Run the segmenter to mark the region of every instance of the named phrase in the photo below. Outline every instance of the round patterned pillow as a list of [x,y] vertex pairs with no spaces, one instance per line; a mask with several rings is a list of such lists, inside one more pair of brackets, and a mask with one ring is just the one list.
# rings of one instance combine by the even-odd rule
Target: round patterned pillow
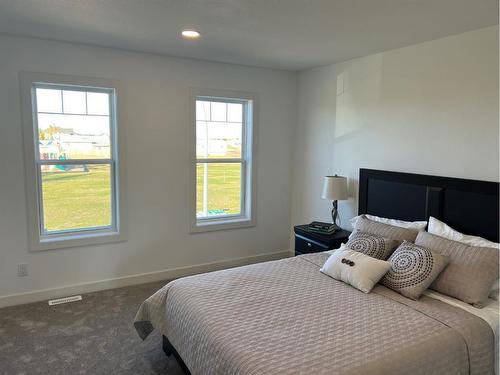
[[392,289],[409,298],[416,299],[421,295],[436,278],[448,263],[448,259],[426,248],[405,241],[392,255],[389,259],[392,267],[382,280],[382,284]]
[[355,251],[363,253],[369,256],[377,259],[386,260],[392,253],[397,246],[398,242],[394,240],[384,238],[384,237],[363,232],[357,231],[352,234],[349,239],[346,245],[351,249]]

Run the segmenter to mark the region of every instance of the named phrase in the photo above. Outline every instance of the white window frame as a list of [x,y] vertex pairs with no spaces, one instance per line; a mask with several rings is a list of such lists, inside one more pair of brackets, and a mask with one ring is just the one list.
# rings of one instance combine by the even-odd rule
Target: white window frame
[[[24,150],[25,154],[25,171],[27,206],[27,216],[30,251],[47,250],[124,241],[126,240],[125,189],[124,162],[121,148],[123,144],[123,132],[121,127],[118,133],[118,125],[119,113],[118,109],[119,81],[42,73],[20,72]],[[48,88],[101,92],[110,93],[110,120],[111,154],[109,159],[71,159],[57,162],[60,164],[92,164],[109,165],[111,174],[112,222],[110,226],[45,232],[43,222],[43,208],[41,174],[39,166],[52,163],[40,159],[38,140],[37,112],[35,94],[35,88]]]
[[[256,181],[255,176],[256,166],[255,157],[258,110],[257,94],[227,90],[205,89],[191,88],[190,93],[190,147],[191,161],[190,184],[190,205],[189,218],[190,228],[192,233],[249,227],[256,226]],[[243,108],[242,143],[241,158],[230,159],[222,158],[198,159],[196,153],[196,100],[218,101],[226,103],[243,103]],[[216,217],[197,218],[196,213],[196,165],[203,162],[218,163],[236,162],[241,163],[241,214],[223,215]]]

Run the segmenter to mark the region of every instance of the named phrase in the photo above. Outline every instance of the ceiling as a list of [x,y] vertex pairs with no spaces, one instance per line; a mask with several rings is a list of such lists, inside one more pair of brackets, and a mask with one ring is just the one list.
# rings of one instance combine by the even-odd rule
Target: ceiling
[[[498,0],[0,0],[0,33],[37,37],[176,56],[288,70],[300,70],[315,67],[493,25],[498,23]],[[179,33],[182,28],[194,28],[202,32],[202,38],[196,41],[181,40]]]

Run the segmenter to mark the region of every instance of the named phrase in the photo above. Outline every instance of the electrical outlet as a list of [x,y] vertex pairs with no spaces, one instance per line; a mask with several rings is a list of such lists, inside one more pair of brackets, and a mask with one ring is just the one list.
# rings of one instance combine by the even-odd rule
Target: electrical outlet
[[24,263],[20,263],[22,264],[18,264],[17,274],[19,277],[28,276],[28,264]]

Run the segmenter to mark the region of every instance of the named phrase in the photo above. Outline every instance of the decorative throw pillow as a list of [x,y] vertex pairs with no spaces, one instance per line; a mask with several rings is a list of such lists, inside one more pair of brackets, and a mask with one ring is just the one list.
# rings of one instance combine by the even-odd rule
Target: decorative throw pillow
[[357,221],[361,216],[365,216],[368,219],[377,222],[388,224],[393,226],[405,228],[414,230],[419,231],[424,231],[428,223],[427,221],[406,221],[386,218],[380,217],[373,215],[365,214],[363,215],[355,216],[349,220],[349,221],[354,229]]
[[[443,222],[431,216],[429,219],[429,223],[428,232],[447,239],[467,244],[473,247],[484,247],[495,248],[500,251],[500,243],[496,243],[477,236],[467,235],[457,231]],[[499,300],[500,288],[500,280],[497,278],[489,294],[489,298]]]
[[346,245],[351,249],[360,252],[377,259],[387,260],[399,244],[398,241],[389,239],[378,235],[357,231],[350,236]]
[[414,242],[419,232],[416,230],[399,227],[383,223],[377,222],[367,219],[365,215],[362,215],[357,221],[355,227],[355,232],[358,231],[365,232],[376,235],[380,235],[380,236],[398,241],[400,243],[405,240],[410,242]]
[[360,290],[365,293],[369,293],[375,285],[391,267],[390,263],[386,261],[376,259],[362,253],[350,249],[343,244],[342,246],[330,256],[320,270],[323,273],[333,278],[344,282]]
[[486,300],[494,283],[499,277],[498,263],[499,259],[499,250],[487,247],[474,247],[425,232],[420,232],[416,240],[416,244],[422,246],[429,248],[438,253],[449,258],[449,265],[433,283],[430,287],[438,292],[461,300],[480,308]]
[[415,300],[426,290],[446,266],[448,262],[447,258],[424,247],[416,245],[405,240],[394,252],[388,260],[392,265],[391,269],[384,277],[381,282],[382,284],[406,297]]

